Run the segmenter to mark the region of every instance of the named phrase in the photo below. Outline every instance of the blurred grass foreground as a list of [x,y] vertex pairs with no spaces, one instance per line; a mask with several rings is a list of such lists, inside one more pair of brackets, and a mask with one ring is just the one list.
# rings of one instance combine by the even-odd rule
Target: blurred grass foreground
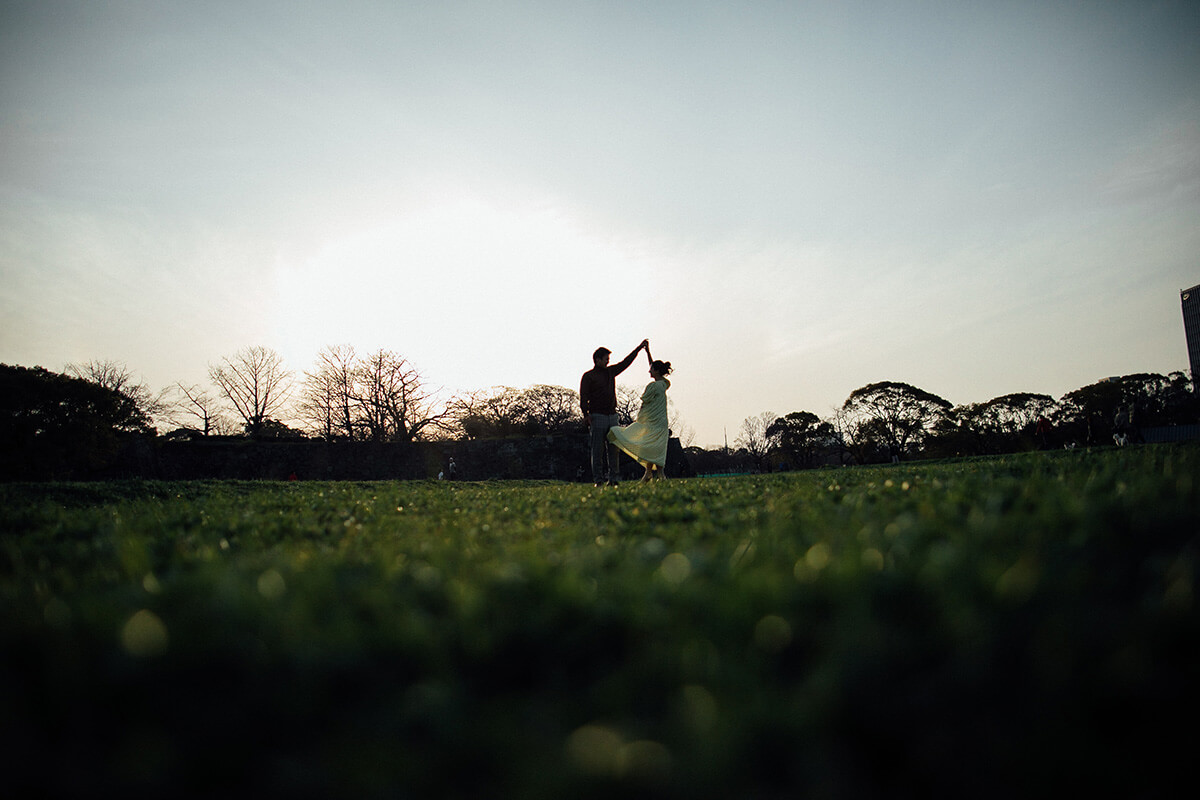
[[0,484],[0,791],[7,796],[141,795],[415,797],[1007,797],[1102,791],[1106,796],[1157,797],[1192,774],[1200,665],[1196,583],[1200,554],[1200,446],[1156,446],[744,477],[692,479],[606,489],[546,482]]

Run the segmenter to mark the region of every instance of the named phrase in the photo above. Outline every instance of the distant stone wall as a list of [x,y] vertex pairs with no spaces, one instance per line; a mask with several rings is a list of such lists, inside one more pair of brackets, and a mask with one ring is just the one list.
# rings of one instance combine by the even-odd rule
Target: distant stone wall
[[191,441],[161,443],[157,449],[155,477],[167,480],[224,479],[263,480],[285,480],[291,477],[308,480],[367,480],[412,479],[425,477],[422,454],[417,447],[409,445],[359,442],[285,441],[259,441],[231,438],[202,437]]
[[[412,443],[329,442],[310,440],[286,441],[257,441],[233,437],[201,437],[188,441],[155,443],[150,454],[143,447],[138,463],[122,471],[122,476],[178,480],[215,479],[286,480],[292,477],[303,480],[407,480],[436,478],[440,471],[448,477],[449,458],[454,458],[458,480],[546,479],[568,481],[591,480],[589,447],[586,434],[511,439]],[[669,441],[667,472],[672,478],[691,474],[684,451],[676,438]],[[642,468],[622,454],[623,475],[628,478],[640,477]]]
[[1162,443],[1200,440],[1200,425],[1175,425],[1171,426],[1150,427],[1140,429],[1141,438],[1147,443]]
[[[435,477],[439,471],[447,473],[450,458],[454,458],[458,480],[536,479],[591,482],[590,449],[587,434],[575,434],[512,439],[461,441],[421,444],[429,460],[429,477]],[[686,456],[678,439],[669,440],[666,470],[669,477],[684,477],[692,474]],[[622,475],[627,479],[640,478],[644,469],[633,460],[622,453],[621,458]]]
[[480,440],[421,444],[427,455],[430,475],[435,477],[439,471],[447,471],[450,458],[455,460],[457,478],[463,480],[540,479],[572,481],[590,472],[586,437],[578,435],[489,440]]

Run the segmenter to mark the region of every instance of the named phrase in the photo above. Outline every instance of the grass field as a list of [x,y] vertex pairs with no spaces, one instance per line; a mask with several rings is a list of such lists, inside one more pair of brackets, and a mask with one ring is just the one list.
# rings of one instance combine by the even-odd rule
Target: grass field
[[1200,556],[1200,446],[1160,446],[746,477],[693,479],[607,489],[557,482],[0,484],[0,785],[10,797],[105,794],[396,797],[1005,797],[1100,790],[1113,797],[1157,797],[1190,772],[1200,691],[1200,628],[1195,595]]

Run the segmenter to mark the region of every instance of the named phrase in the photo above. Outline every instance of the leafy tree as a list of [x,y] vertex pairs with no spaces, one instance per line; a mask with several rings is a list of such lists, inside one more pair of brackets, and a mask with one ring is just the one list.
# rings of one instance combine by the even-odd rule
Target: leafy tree
[[503,438],[510,436],[522,435],[521,427],[524,416],[522,390],[505,386],[497,386],[492,388],[460,395],[450,402],[450,414],[453,426],[462,438],[469,439]]
[[279,354],[270,348],[254,346],[239,351],[232,356],[224,358],[221,364],[209,366],[210,377],[244,422],[247,434],[257,437],[267,417],[277,417],[286,406],[292,386],[292,373],[286,369]]
[[813,413],[804,411],[790,413],[773,421],[766,429],[766,435],[771,446],[777,448],[795,467],[808,468],[814,466],[820,454],[828,450],[834,441],[835,431],[832,424],[823,421]]
[[906,383],[886,381],[867,385],[852,392],[841,408],[844,416],[843,424],[846,430],[852,431],[860,447],[873,443],[897,454],[903,454],[911,446],[919,446],[934,427],[953,407],[943,398]]
[[29,368],[0,364],[0,477],[7,479],[65,479],[94,476],[112,464],[124,439],[130,435],[153,433],[149,418],[128,395],[88,380],[51,372],[39,367]]
[[528,430],[535,435],[544,435],[567,432],[580,427],[583,423],[579,396],[576,391],[562,387],[547,385],[535,385],[522,392],[520,402]]
[[277,420],[268,418],[264,420],[259,430],[258,438],[269,440],[301,440],[306,438],[305,433],[301,430],[292,428]]
[[76,364],[68,364],[65,370],[66,374],[95,383],[107,389],[119,392],[130,398],[146,418],[152,421],[167,415],[170,408],[169,389],[154,393],[144,381],[137,381],[125,363],[111,360],[94,360]]
[[695,473],[700,475],[736,473],[749,471],[753,465],[753,461],[745,450],[731,450],[727,448],[720,448],[708,449],[697,446],[688,446],[684,448],[684,453],[690,467]]
[[1200,422],[1200,398],[1196,394],[1193,381],[1183,372],[1175,371],[1166,376],[1166,382],[1160,394],[1161,405],[1157,418],[1151,418],[1154,423],[1162,425],[1195,424]]
[[980,410],[992,431],[1013,438],[1033,430],[1039,417],[1052,415],[1057,405],[1050,395],[1030,393],[1012,393],[995,398],[984,404]]
[[989,418],[984,412],[984,403],[971,403],[954,407],[935,422],[924,444],[924,452],[928,455],[939,457],[950,457],[968,455],[981,455],[999,452]]
[[889,449],[887,433],[881,420],[851,413],[843,409],[836,409],[832,423],[835,430],[835,441],[841,453],[848,456],[857,464],[867,464],[886,460]]
[[1054,413],[1057,404],[1049,395],[1029,393],[1012,393],[995,398],[984,403],[974,403],[954,407],[935,423],[925,447],[933,454],[946,456],[991,454],[1033,449],[1036,445],[1033,437],[1038,418],[1044,415],[1048,417]]
[[537,385],[524,389],[502,386],[457,397],[453,402],[452,417],[461,437],[469,439],[499,438],[559,434],[581,429],[583,421],[577,392],[563,387],[548,385]]
[[1056,422],[1066,434],[1081,442],[1092,444],[1108,444],[1118,412],[1123,414],[1131,427],[1136,429],[1150,425],[1176,424],[1196,421],[1197,404],[1183,374],[1177,372],[1167,376],[1150,373],[1134,374],[1102,380],[1064,395],[1060,402]]
[[[524,389],[502,386],[457,396],[451,403],[450,416],[453,428],[461,438],[474,439],[556,435],[582,431],[585,425],[577,391],[559,386],[539,384]],[[630,387],[617,386],[617,413],[621,424],[631,424],[640,408],[641,392]],[[679,419],[677,415],[672,418],[672,430]]]

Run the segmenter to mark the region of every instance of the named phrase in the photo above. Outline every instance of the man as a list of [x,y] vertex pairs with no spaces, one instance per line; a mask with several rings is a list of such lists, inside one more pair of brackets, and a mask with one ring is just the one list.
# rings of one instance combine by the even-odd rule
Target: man
[[[648,349],[648,338],[616,365],[609,366],[611,351],[601,346],[593,354],[594,368],[583,374],[579,392],[582,411],[590,429],[591,460],[593,477],[596,487],[606,483],[616,485],[619,480],[617,447],[607,441],[608,429],[620,423],[616,411],[616,397],[615,378],[628,367],[643,348]],[[604,460],[607,454],[607,466]]]

